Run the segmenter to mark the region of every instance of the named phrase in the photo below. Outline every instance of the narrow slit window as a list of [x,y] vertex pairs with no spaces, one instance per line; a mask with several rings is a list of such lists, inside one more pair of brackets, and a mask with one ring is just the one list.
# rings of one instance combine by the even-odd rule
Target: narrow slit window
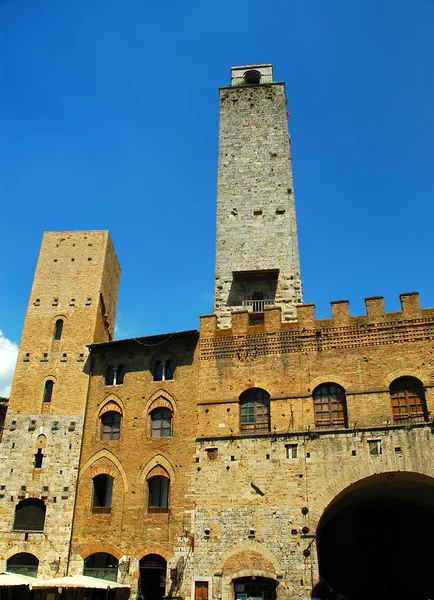
[[54,381],[48,379],[45,383],[43,399],[44,403],[50,403],[52,399],[54,385]]
[[55,325],[54,340],[60,340],[62,336],[63,326],[63,321],[62,319],[58,319]]

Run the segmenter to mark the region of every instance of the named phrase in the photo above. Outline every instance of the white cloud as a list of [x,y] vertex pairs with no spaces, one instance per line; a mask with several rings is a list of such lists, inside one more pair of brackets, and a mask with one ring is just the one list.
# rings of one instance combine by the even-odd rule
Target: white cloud
[[9,397],[18,351],[18,345],[6,338],[0,329],[0,396]]

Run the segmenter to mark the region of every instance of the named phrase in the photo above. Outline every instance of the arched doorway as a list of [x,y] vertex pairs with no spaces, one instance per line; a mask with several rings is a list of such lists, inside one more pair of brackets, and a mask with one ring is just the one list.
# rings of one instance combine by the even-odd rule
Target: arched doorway
[[29,553],[22,552],[24,553],[18,553],[10,557],[7,561],[7,566],[6,568],[8,572],[35,577],[37,576],[39,561],[35,556]]
[[139,566],[140,570],[139,591],[139,600],[161,600],[165,594],[166,586],[166,580],[167,562],[162,556],[155,554],[148,554],[140,560]]
[[338,591],[349,596],[350,600],[426,600],[434,597],[434,580],[431,573],[434,558],[434,479],[414,473],[396,472],[373,475],[350,486],[335,498],[323,514],[317,530],[317,543],[320,574]]
[[247,600],[248,598],[252,598],[256,600],[276,600],[276,591],[277,583],[275,580],[262,577],[249,576],[251,577],[245,577],[233,579],[234,595],[235,600]]

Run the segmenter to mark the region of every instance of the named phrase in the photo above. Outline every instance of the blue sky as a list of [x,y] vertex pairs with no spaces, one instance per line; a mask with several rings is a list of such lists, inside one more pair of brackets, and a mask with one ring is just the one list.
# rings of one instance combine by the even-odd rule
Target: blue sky
[[276,80],[286,80],[290,111],[295,193],[305,302],[315,302],[319,318],[330,316],[330,300],[349,299],[352,314],[364,314],[364,296],[385,295],[387,310],[399,310],[399,292],[420,290],[423,307],[434,306],[434,285],[431,277],[434,181],[433,156],[434,124],[434,0],[230,0],[146,2],[142,0],[76,0],[72,2],[21,0],[0,1],[0,89],[0,195],[2,202],[2,278],[0,296],[0,327],[6,340],[19,341],[42,233],[46,229],[110,229],[123,270],[117,322],[118,338],[199,327],[198,315],[212,311],[214,260],[218,117],[218,87],[229,83],[230,65],[273,62]]

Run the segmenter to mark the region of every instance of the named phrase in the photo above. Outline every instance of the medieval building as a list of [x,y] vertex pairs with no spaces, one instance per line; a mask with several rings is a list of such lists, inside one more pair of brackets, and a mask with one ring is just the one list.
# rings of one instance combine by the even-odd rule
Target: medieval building
[[401,312],[386,313],[382,297],[366,297],[366,315],[351,316],[347,300],[332,302],[332,319],[317,320],[313,304],[303,304],[298,248],[285,85],[274,81],[272,65],[233,67],[231,85],[220,89],[220,119],[215,297],[214,314],[201,316],[199,329],[113,341],[120,268],[107,231],[48,232],[44,236],[31,295],[1,445],[0,513],[2,518],[0,568],[41,577],[84,573],[131,584],[131,597],[158,600],[165,595],[191,600],[274,600],[310,598],[311,585],[321,575],[353,600],[380,598],[424,600],[434,594],[430,571],[434,555],[431,542],[434,526],[433,413],[434,309],[422,309],[416,293],[401,294]]

